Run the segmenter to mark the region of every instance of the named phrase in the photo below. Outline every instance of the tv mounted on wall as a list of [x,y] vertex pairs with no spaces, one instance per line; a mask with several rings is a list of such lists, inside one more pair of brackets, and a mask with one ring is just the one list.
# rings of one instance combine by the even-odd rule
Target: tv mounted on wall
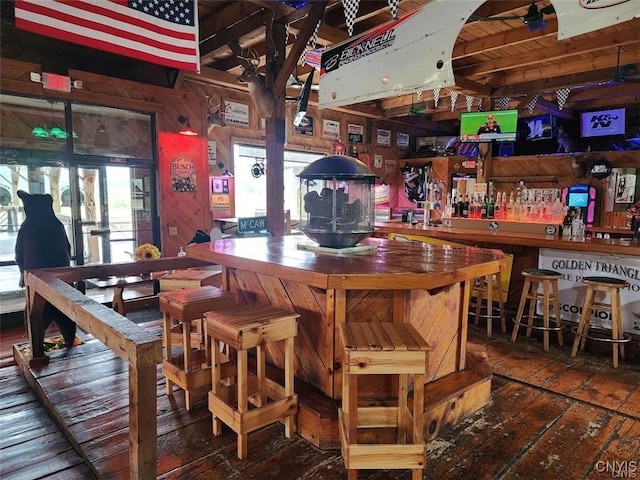
[[582,137],[590,137],[612,135],[625,135],[625,108],[607,110],[586,112],[581,114],[581,127]]
[[556,128],[555,119],[552,115],[541,115],[522,119],[521,122],[526,125],[525,131],[527,132],[526,141],[533,141],[554,138],[555,128]]
[[[501,110],[497,111],[477,112],[463,112],[460,116],[460,142],[489,142],[493,140],[498,141],[515,141],[517,132],[518,120],[518,110]],[[492,119],[494,123],[490,123]]]

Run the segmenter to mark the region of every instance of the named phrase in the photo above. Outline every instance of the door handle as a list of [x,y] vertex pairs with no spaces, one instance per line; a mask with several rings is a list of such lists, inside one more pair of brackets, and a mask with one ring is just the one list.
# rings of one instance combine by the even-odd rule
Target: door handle
[[109,235],[110,233],[110,229],[94,229],[89,232],[91,236],[100,236]]

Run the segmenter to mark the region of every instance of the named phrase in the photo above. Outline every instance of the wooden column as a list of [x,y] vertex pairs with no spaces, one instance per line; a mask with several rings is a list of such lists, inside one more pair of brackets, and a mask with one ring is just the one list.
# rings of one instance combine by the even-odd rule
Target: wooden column
[[274,115],[266,121],[266,152],[267,206],[268,230],[274,238],[284,235],[284,156],[286,87],[280,88],[275,85],[275,79],[282,68],[285,56],[285,26],[279,22],[273,21],[266,27],[267,59],[267,84],[272,86],[274,101]]

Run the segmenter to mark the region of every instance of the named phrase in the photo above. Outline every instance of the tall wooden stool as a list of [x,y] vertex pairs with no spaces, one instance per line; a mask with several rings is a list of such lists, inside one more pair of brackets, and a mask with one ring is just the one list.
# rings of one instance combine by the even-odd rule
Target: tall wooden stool
[[[205,312],[235,305],[235,295],[212,286],[201,287],[161,292],[158,296],[160,309],[163,314],[163,338],[164,356],[162,366],[162,371],[165,377],[167,396],[172,394],[174,384],[185,391],[185,400],[186,410],[192,410],[192,399],[191,390],[210,384],[211,379],[209,350],[206,346],[206,337],[203,331],[203,316]],[[182,345],[182,355],[172,355],[172,345]]]
[[501,275],[499,271],[498,273],[476,278],[472,290],[472,294],[475,298],[475,311],[470,311],[470,315],[474,317],[474,324],[478,325],[481,318],[486,319],[487,337],[492,337],[492,326],[494,320],[500,319],[502,332],[506,334],[506,318],[505,318]]
[[[205,314],[207,335],[211,338],[211,344],[213,361],[212,376],[212,389],[209,395],[209,409],[213,415],[213,433],[217,436],[222,433],[222,421],[238,434],[237,455],[240,459],[246,458],[248,433],[276,421],[282,421],[285,426],[285,435],[288,439],[295,431],[295,416],[298,407],[297,396],[294,392],[294,338],[297,334],[297,321],[299,314],[263,304],[250,304],[228,309],[217,309]],[[283,341],[284,363],[284,386],[266,377],[266,345]],[[236,392],[228,391],[234,386],[228,384],[228,374],[223,375],[220,348],[221,341],[236,352],[237,365]],[[249,372],[248,353],[249,349],[256,349],[256,365],[255,372]]]
[[[544,352],[549,352],[549,331],[557,332],[559,346],[563,345],[561,314],[559,303],[558,280],[563,277],[561,273],[552,270],[532,268],[523,270],[522,274],[525,279],[522,293],[517,313],[515,318],[511,341],[515,343],[520,325],[527,326],[526,336],[530,337],[532,329],[543,331]],[[537,301],[543,301],[543,310],[542,325],[535,325],[534,321]],[[529,300],[528,320],[526,325],[522,320],[525,304]],[[550,310],[553,304],[555,326],[550,326]],[[542,293],[539,292],[539,285],[542,285]]]
[[[413,480],[422,479],[422,472],[426,464],[426,445],[423,439],[424,419],[424,390],[429,348],[426,342],[410,324],[385,322],[353,322],[339,325],[341,339],[344,346],[343,373],[342,407],[339,411],[339,425],[342,453],[349,480],[356,480],[358,469],[411,469]],[[397,406],[367,406],[358,404],[358,376],[367,374],[399,375]],[[395,443],[359,443],[359,432],[364,436],[365,429],[395,427]],[[408,406],[409,376],[413,375],[413,415]]]
[[[630,341],[630,336],[623,332],[620,298],[620,289],[630,286],[625,280],[607,277],[585,277],[581,281],[587,285],[587,289],[581,315],[578,326],[572,330],[575,335],[571,356],[575,357],[579,346],[583,351],[587,339],[612,343],[613,350],[613,367],[618,368],[618,356],[624,359],[625,355],[624,344]],[[611,312],[611,339],[601,336],[589,335],[589,327],[591,315],[596,309]],[[595,292],[603,292],[610,295],[610,303],[594,301]]]

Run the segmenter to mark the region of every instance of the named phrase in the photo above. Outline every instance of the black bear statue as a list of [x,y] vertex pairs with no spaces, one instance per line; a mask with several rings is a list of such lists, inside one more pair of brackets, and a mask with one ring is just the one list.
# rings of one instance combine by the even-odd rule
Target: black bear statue
[[[55,215],[53,208],[53,200],[51,194],[30,194],[20,189],[17,194],[23,203],[26,218],[21,225],[16,239],[15,256],[20,272],[20,287],[24,286],[23,278],[24,272],[36,269],[69,266],[71,258],[70,253],[70,244],[63,225]],[[66,347],[72,346],[76,337],[76,324],[48,302],[43,311],[43,328],[45,332],[52,322],[56,323],[63,337]]]

